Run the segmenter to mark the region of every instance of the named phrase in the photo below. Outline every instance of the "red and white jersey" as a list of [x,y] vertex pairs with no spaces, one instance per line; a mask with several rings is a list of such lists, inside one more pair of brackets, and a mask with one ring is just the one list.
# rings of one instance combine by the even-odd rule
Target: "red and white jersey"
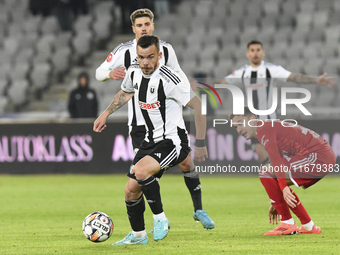
[[[108,56],[106,60],[97,68],[96,73],[96,79],[100,81],[105,81],[109,79],[109,72],[117,68],[124,68],[128,69],[131,65],[138,65],[138,61],[136,49],[137,45],[136,39],[125,43],[119,44]],[[160,63],[171,68],[181,79],[188,81],[183,84],[190,87],[190,84],[186,76],[180,67],[178,62],[177,57],[173,48],[170,44],[164,41],[160,40],[160,52],[162,52],[162,55],[160,59]],[[139,107],[135,107],[139,104],[134,97],[133,99],[128,102],[128,126],[138,126],[145,125],[144,120],[140,111]],[[188,88],[182,88],[185,90]]]
[[[309,129],[299,125],[295,126],[290,123],[285,123],[283,124],[279,121],[264,121],[264,125],[256,129],[257,138],[267,151],[270,158],[273,169],[280,169],[280,166],[284,166],[282,159],[284,157],[301,156],[305,156],[306,158],[310,158],[309,163],[316,162],[318,153],[323,153],[326,151],[331,150],[331,148],[327,141],[315,132]],[[283,171],[275,172],[278,179],[279,179],[280,187],[286,186],[285,175]],[[260,125],[261,121],[257,123]]]
[[[260,110],[268,110],[272,105],[273,97],[272,95],[275,84],[275,80],[281,80],[286,82],[291,73],[282,67],[274,64],[262,61],[258,67],[253,67],[250,65],[246,65],[235,71],[231,74],[225,77],[226,82],[230,84],[243,85],[245,89],[249,87],[252,89],[252,96],[254,108]],[[275,112],[268,116],[267,115],[259,116],[260,119],[277,119],[276,112]]]
[[[137,102],[137,106],[141,112],[144,119],[147,132],[145,139],[146,141],[156,143],[166,139],[172,139],[176,145],[182,142],[181,135],[187,134],[182,113],[182,109],[191,99],[195,94],[191,92],[190,85],[181,84],[187,82],[181,80],[171,69],[164,65],[160,65],[151,75],[144,75],[139,65],[132,65],[128,70],[125,78],[121,86],[121,90],[128,92],[135,92],[134,96]],[[186,87],[186,90],[180,89]]]

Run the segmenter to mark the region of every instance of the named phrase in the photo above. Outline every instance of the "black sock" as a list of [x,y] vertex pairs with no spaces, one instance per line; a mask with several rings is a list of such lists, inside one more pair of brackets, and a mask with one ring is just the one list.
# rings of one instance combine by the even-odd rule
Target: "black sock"
[[131,226],[133,231],[140,231],[145,230],[144,219],[145,204],[143,194],[136,200],[131,200],[129,201],[125,200],[126,205],[127,209],[127,212]]
[[195,170],[191,170],[190,172],[183,172],[185,182],[188,189],[191,195],[193,203],[194,208],[195,212],[197,210],[202,210],[202,201],[201,188],[200,181],[198,173],[195,172]]
[[151,210],[154,214],[158,214],[163,212],[162,204],[161,200],[160,189],[158,182],[154,176],[149,176],[149,177],[143,180],[137,180],[137,181],[141,188],[146,198]]

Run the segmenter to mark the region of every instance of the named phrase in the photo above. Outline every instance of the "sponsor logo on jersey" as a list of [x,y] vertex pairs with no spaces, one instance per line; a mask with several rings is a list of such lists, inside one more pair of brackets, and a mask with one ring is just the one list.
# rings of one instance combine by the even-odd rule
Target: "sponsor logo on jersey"
[[154,93],[155,89],[156,88],[152,86],[150,89],[150,92],[153,93]]
[[134,89],[138,90],[138,84],[136,82],[133,87]]
[[245,85],[246,88],[251,88],[252,90],[256,90],[260,88],[264,88],[268,87],[268,82],[263,82],[265,83],[261,83],[255,84]]
[[110,53],[107,58],[106,60],[107,62],[111,62],[113,57],[113,55],[114,54]]
[[140,108],[145,110],[152,109],[159,109],[160,107],[160,103],[159,101],[152,103],[146,103],[138,101]]

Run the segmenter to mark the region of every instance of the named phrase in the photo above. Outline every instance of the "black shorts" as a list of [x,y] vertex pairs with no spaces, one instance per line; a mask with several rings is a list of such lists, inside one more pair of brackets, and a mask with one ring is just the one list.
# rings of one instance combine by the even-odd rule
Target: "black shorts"
[[131,173],[132,167],[140,160],[146,156],[150,156],[156,160],[160,164],[161,168],[160,172],[159,172],[153,176],[160,178],[164,172],[166,170],[171,167],[176,165],[183,161],[188,155],[190,151],[190,148],[187,143],[182,143],[176,146],[171,139],[166,139],[157,143],[149,143],[143,140],[143,142],[134,158],[131,166],[127,175],[129,177],[135,179],[135,175]]
[[131,126],[130,133],[129,133],[133,148],[134,151],[139,148],[144,140],[146,132],[146,129],[144,125],[140,126]]

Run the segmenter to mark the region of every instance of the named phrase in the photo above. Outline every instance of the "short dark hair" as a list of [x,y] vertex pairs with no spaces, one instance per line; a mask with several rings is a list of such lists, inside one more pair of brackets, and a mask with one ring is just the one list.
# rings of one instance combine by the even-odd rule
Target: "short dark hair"
[[137,43],[137,46],[139,46],[144,49],[145,49],[153,45],[155,45],[157,49],[157,53],[158,52],[160,51],[159,42],[159,37],[155,35],[145,35],[141,37],[140,37]]
[[133,26],[135,25],[135,21],[137,18],[146,17],[150,18],[151,22],[152,23],[153,23],[154,17],[154,15],[152,11],[146,8],[142,9],[138,9],[133,12],[130,16],[130,19]]
[[250,41],[247,45],[247,50],[250,46],[251,45],[257,44],[261,45],[262,49],[263,47],[263,46],[262,42],[261,42],[257,40],[254,40]]
[[251,112],[248,106],[245,105],[244,108],[244,114],[232,114],[234,113],[230,114],[229,118],[230,118],[231,121],[235,116],[247,116],[249,117],[253,115],[257,118],[257,115]]

